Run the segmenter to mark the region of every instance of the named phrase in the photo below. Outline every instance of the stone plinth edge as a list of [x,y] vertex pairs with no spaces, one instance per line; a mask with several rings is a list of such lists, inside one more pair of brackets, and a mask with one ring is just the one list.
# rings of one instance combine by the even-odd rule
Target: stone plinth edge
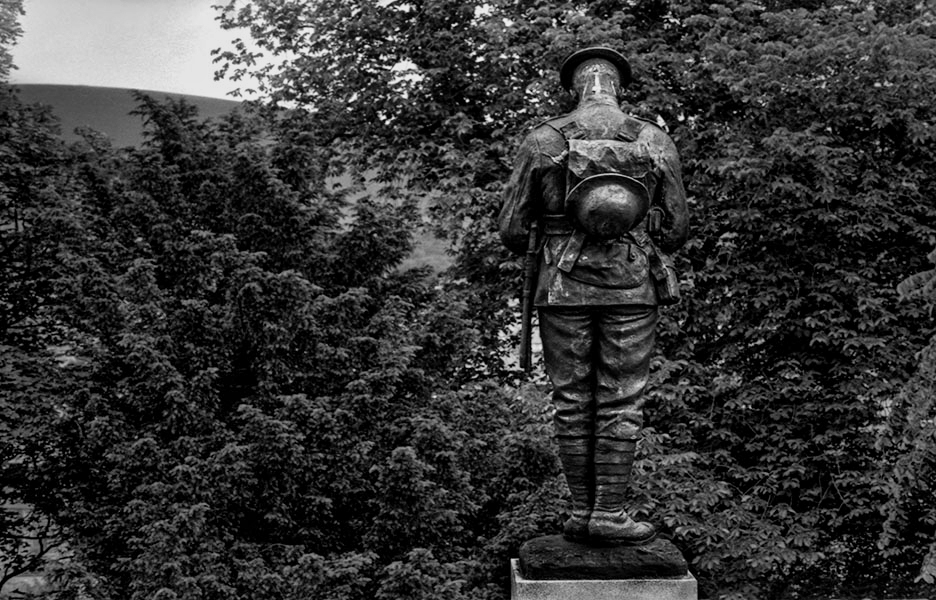
[[594,580],[590,579],[562,580],[532,580],[524,578],[521,572],[518,559],[512,559],[510,563],[511,575],[511,600],[698,600],[697,581],[689,572],[681,578],[655,579]]

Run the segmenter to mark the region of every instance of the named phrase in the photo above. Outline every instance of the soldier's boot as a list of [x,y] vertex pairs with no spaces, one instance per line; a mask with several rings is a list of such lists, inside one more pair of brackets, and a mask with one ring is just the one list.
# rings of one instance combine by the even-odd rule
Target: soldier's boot
[[588,537],[588,527],[591,514],[593,499],[593,452],[591,439],[585,438],[579,438],[559,437],[558,442],[560,458],[567,483],[570,491],[572,502],[572,510],[570,518],[564,523],[563,532],[564,537],[571,541],[585,541]]
[[589,539],[594,543],[604,545],[640,545],[652,541],[656,536],[656,530],[652,524],[633,520],[623,507],[630,481],[631,469],[634,459],[636,445],[635,441],[603,438],[598,438],[596,442],[595,455],[595,499],[588,526]]

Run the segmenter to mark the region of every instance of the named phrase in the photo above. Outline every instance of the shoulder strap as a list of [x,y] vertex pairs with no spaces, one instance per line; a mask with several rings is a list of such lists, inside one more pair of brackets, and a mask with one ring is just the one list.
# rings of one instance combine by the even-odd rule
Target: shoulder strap
[[624,121],[617,133],[615,138],[621,141],[632,142],[637,140],[641,132],[645,126],[642,121],[631,115],[627,115],[628,119]]
[[571,121],[560,128],[559,131],[567,141],[573,139],[582,139],[586,137],[586,131],[575,121]]
[[561,135],[567,141],[574,139],[583,139],[587,138],[586,130],[575,121],[568,121],[565,125],[557,126],[549,121],[542,124],[549,127]]

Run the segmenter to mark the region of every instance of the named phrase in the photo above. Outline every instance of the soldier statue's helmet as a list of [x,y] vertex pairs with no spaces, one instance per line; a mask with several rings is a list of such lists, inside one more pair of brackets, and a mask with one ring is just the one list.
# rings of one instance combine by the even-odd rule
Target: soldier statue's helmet
[[618,52],[608,47],[591,47],[575,51],[565,59],[560,68],[560,81],[564,89],[571,90],[574,82],[575,69],[586,60],[599,58],[611,62],[618,71],[622,88],[626,86],[631,82],[631,70],[630,65],[626,58]]
[[603,173],[585,178],[568,193],[566,200],[566,210],[569,217],[588,235],[598,240],[608,241],[620,238],[643,220],[649,210],[650,202],[649,192],[644,184],[638,180],[628,176],[615,173]]

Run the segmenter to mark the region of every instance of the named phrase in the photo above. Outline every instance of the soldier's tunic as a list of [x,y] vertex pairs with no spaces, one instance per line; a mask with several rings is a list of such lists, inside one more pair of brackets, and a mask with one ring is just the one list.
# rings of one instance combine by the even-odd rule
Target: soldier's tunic
[[[498,221],[503,244],[517,254],[526,252],[530,225],[536,219],[545,235],[539,258],[539,272],[534,302],[539,312],[546,370],[553,384],[558,437],[599,437],[628,440],[636,439],[643,423],[643,391],[648,379],[649,363],[655,339],[658,299],[648,263],[651,251],[673,252],[686,241],[688,215],[676,148],[669,136],[655,124],[624,114],[617,106],[601,105],[579,109],[538,126],[522,141]],[[566,214],[568,141],[570,137],[587,140],[611,139],[623,142],[623,174],[645,183],[654,207],[662,210],[662,228],[649,239],[646,217],[630,233],[611,241],[599,241],[585,236],[569,267],[569,245],[577,226]]]

